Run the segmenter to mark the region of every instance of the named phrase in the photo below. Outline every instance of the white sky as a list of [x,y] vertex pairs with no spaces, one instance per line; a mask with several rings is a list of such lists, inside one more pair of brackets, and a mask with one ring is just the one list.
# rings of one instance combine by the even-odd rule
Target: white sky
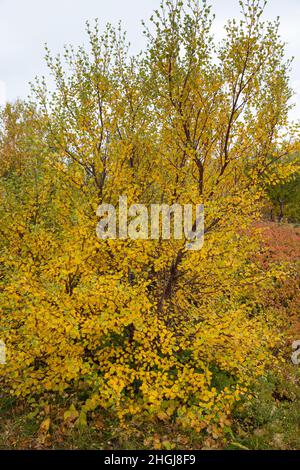
[[[47,75],[47,69],[43,61],[44,53],[44,45],[46,41],[53,53],[61,51],[65,43],[82,44],[86,43],[85,21],[99,18],[101,27],[108,21],[114,24],[121,20],[131,43],[133,52],[143,48],[145,43],[142,33],[141,19],[148,19],[154,9],[158,7],[160,0],[0,0],[0,105],[7,100],[13,100],[19,97],[24,98],[29,94],[29,82],[37,75]],[[287,43],[287,57],[295,56],[291,81],[297,94],[295,98],[296,108],[291,114],[292,119],[300,119],[300,59],[299,55],[300,45],[300,0],[269,0],[266,12],[266,18],[281,17],[281,35]],[[216,14],[215,33],[219,39],[222,34],[222,27],[227,18],[239,15],[239,7],[238,0],[209,0]]]

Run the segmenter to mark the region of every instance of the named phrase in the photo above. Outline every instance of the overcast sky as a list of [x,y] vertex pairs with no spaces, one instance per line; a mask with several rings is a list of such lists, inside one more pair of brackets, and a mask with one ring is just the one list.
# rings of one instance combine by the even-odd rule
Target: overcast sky
[[[44,51],[44,43],[47,42],[53,53],[61,51],[65,43],[80,44],[86,43],[85,20],[99,18],[101,27],[108,21],[114,24],[121,20],[131,43],[133,52],[140,50],[145,45],[142,33],[141,20],[149,18],[153,9],[159,5],[160,0],[0,0],[0,105],[7,100],[13,100],[19,97],[24,98],[29,94],[29,82],[37,75],[47,75],[47,70],[43,61]],[[267,18],[281,17],[281,35],[287,43],[287,55],[295,57],[293,66],[292,83],[297,95],[295,99],[296,107],[292,114],[292,118],[300,119],[300,0],[269,0],[266,14]],[[216,15],[214,30],[218,38],[222,36],[222,27],[227,18],[239,15],[239,5],[238,0],[210,0]]]

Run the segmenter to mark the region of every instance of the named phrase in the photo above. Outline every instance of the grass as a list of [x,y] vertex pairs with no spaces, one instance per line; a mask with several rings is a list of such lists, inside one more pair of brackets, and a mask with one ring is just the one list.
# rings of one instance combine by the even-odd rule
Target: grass
[[[267,376],[262,378],[258,383],[255,390],[253,399],[244,403],[235,410],[233,417],[233,431],[236,437],[236,443],[250,449],[259,450],[265,449],[288,450],[300,450],[300,370],[299,366],[286,365],[277,375],[271,373]],[[235,448],[232,442],[230,448]]]

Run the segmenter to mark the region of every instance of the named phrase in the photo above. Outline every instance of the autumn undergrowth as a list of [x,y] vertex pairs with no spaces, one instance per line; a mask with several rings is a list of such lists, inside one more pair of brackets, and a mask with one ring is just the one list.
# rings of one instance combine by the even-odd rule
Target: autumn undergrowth
[[[98,411],[91,417],[87,427],[81,428],[75,425],[72,419],[64,419],[65,409],[64,404],[58,402],[50,406],[40,407],[33,412],[28,403],[5,395],[1,397],[0,449],[96,449],[100,450],[135,449],[245,449],[259,450],[264,449],[291,450],[300,448],[300,367],[285,363],[259,379],[252,388],[249,397],[236,406],[230,420],[224,428],[223,436],[215,436],[207,431],[197,432],[184,430],[171,421],[131,420],[121,426],[114,415],[104,410]],[[49,419],[49,428],[45,423]]]

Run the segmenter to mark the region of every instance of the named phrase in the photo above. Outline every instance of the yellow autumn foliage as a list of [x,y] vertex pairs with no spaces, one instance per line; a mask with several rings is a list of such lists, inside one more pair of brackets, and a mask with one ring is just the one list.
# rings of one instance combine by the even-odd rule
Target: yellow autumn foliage
[[[271,310],[257,313],[253,309],[256,284],[271,286],[274,279],[284,275],[279,269],[266,272],[252,259],[259,246],[259,236],[252,224],[259,214],[266,185],[286,178],[295,171],[294,162],[284,163],[283,158],[297,149],[297,129],[289,126],[287,118],[291,93],[277,23],[263,24],[259,2],[254,10],[246,0],[242,22],[230,22],[226,28],[226,38],[220,47],[210,41],[211,12],[207,5],[194,0],[187,11],[180,2],[164,1],[153,19],[154,33],[146,32],[148,47],[142,56],[130,58],[122,31],[108,27],[102,35],[88,24],[90,50],[66,48],[63,61],[47,52],[46,59],[56,83],[55,92],[49,93],[43,80],[34,84],[34,97],[31,102],[8,105],[2,114],[0,150],[0,244],[0,334],[7,347],[7,364],[0,366],[1,383],[15,396],[51,400],[58,396],[76,396],[81,412],[88,414],[99,407],[112,410],[121,419],[138,414],[164,420],[175,419],[184,426],[200,430],[223,422],[257,376],[276,360],[273,353],[280,343],[280,321]],[[205,204],[205,242],[201,251],[187,251],[183,240],[99,240],[96,235],[97,207],[102,203],[117,204],[120,195],[127,195],[128,203]]]

